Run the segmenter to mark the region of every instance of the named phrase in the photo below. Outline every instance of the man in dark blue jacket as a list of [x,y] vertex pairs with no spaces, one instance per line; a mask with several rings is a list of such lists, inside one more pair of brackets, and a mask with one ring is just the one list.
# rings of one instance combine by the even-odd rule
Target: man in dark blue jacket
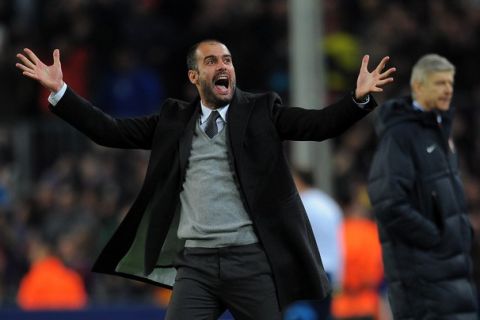
[[369,193],[378,222],[383,252],[383,259],[389,287],[389,299],[395,319],[477,319],[476,291],[471,280],[472,266],[470,255],[472,240],[472,229],[467,215],[463,189],[458,170],[457,155],[450,135],[453,111],[450,107],[453,91],[455,67],[445,58],[435,54],[429,54],[422,57],[413,68],[411,78],[412,96],[388,101],[379,111],[378,131],[380,140],[371,168],[369,179]]

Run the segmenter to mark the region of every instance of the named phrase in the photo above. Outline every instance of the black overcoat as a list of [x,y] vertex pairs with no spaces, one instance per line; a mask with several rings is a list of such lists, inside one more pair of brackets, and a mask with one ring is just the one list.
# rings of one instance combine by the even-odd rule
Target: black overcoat
[[457,155],[450,136],[452,121],[453,109],[448,112],[425,112],[414,110],[410,96],[388,101],[378,112],[378,131],[380,139],[371,167],[369,178],[369,193],[378,223],[386,276],[388,281],[388,294],[393,315],[396,320],[425,319],[477,319],[477,296],[472,280],[473,269],[470,254],[473,237],[459,171]]
[[[285,107],[276,93],[251,94],[237,89],[229,108],[227,117],[228,151],[231,168],[245,207],[253,223],[254,228],[270,262],[281,308],[296,300],[303,299],[323,299],[330,289],[308,219],[290,173],[282,142],[286,140],[310,140],[319,141],[337,136],[366,114],[376,105],[372,98],[366,109],[359,108],[349,94],[334,105],[318,110]],[[128,213],[101,253],[92,270],[98,272],[120,275],[168,287],[174,284],[175,270],[172,266],[172,259],[183,246],[176,236],[178,222],[179,194],[181,190],[188,161],[194,125],[198,119],[199,100],[189,103],[173,99],[166,99],[158,114],[138,118],[114,119],[74,93],[70,88],[66,93],[52,111],[100,145],[118,148],[138,148],[151,150],[149,163],[143,186]]]

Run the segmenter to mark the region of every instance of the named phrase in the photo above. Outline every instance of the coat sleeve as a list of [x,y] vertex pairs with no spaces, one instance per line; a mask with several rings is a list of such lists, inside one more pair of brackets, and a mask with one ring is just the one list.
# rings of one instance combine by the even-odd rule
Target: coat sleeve
[[271,101],[269,103],[272,107],[273,120],[280,138],[284,140],[309,141],[320,141],[335,137],[343,133],[356,122],[368,114],[377,105],[372,96],[369,103],[363,109],[355,104],[351,95],[347,95],[337,102],[322,109],[307,109],[282,106],[281,100],[275,93],[270,96]]
[[90,102],[77,95],[74,91],[68,88],[64,95],[55,107],[50,105],[50,110],[55,114],[70,124],[98,144],[106,147],[150,149],[151,147],[153,136],[158,120],[158,115],[135,118],[117,119],[110,116],[91,104]]
[[402,239],[412,245],[423,248],[430,248],[440,241],[439,231],[436,225],[418,210],[414,203],[413,197],[417,191],[415,166],[408,145],[391,136],[385,136],[381,141],[374,157],[369,176],[368,191],[379,225],[386,231],[389,236]]

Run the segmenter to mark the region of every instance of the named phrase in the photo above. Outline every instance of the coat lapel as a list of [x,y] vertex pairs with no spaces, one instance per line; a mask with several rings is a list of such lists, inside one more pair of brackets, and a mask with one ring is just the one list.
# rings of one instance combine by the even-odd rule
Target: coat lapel
[[[145,243],[144,262],[144,274],[149,275],[155,267],[162,247],[163,240],[158,239],[159,234],[167,235],[175,210],[176,202],[176,198],[173,193],[167,193],[159,191],[166,187],[164,185],[157,185],[150,200],[150,208],[168,207],[172,208],[171,216],[154,214],[150,214]],[[176,191],[179,182],[182,186],[185,173],[185,168],[190,153],[192,138],[194,130],[195,120],[198,119],[198,99],[189,104],[184,103],[178,104],[179,111],[177,119],[182,124],[180,132],[176,132],[179,136],[178,154],[172,158],[173,162],[179,165],[180,171],[175,170],[172,166],[167,169],[162,169],[168,171],[167,177],[165,183],[169,185],[168,190]],[[158,171],[153,171],[152,175],[156,175]],[[161,166],[159,161],[156,166]]]
[[[188,107],[181,115],[181,120],[186,124],[185,129],[183,134],[179,140],[179,155],[181,178],[181,183],[183,183],[185,176],[186,168],[191,149],[193,136],[195,128],[196,122],[199,116],[199,99],[194,100]],[[191,111],[193,108],[193,112]]]
[[[233,98],[227,115],[228,137],[227,141],[229,162],[232,170],[237,170],[237,164],[241,162],[240,158],[242,154],[245,141],[246,132],[251,115],[255,102],[254,100],[249,100],[241,90],[237,88]],[[179,148],[180,182],[182,185],[185,178],[186,170],[188,163],[188,159],[190,155],[195,126],[198,120],[200,111],[199,97],[196,100],[189,104],[187,108],[180,113],[180,120],[184,123],[186,123],[184,132],[179,140]]]
[[[229,155],[237,157],[241,154],[241,150],[245,137],[247,127],[254,104],[254,100],[249,100],[241,90],[237,88],[228,112],[227,118],[229,138]],[[199,103],[199,99],[197,98],[181,113],[180,118],[181,121],[186,124],[184,132],[179,141],[179,155],[180,167],[182,174],[182,183],[191,149],[192,141],[196,123],[199,117],[200,110]]]
[[228,140],[227,138],[228,157],[229,165],[236,183],[240,192],[242,202],[243,202],[248,212],[249,210],[249,206],[245,195],[256,186],[257,179],[241,179],[244,177],[242,167],[245,160],[241,157],[245,156],[246,140],[246,136],[247,130],[255,102],[254,99],[250,100],[237,88],[236,93],[231,105],[230,105],[227,117],[227,126]]
[[229,155],[234,157],[237,161],[242,152],[242,147],[244,143],[247,128],[254,105],[254,100],[249,100],[241,90],[237,88],[232,102],[229,108],[227,118],[229,138]]

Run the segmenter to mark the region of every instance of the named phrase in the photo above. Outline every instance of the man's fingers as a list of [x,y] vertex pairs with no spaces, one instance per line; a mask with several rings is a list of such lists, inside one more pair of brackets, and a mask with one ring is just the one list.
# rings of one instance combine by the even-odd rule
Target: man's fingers
[[361,66],[360,71],[363,72],[368,72],[369,55],[364,55],[364,57],[363,57]]
[[382,86],[388,83],[393,82],[394,78],[393,80],[393,77],[389,77],[391,78],[388,78],[381,80],[376,83],[376,86]]
[[16,55],[19,60],[21,60],[24,65],[29,67],[33,69],[35,66],[35,64],[34,64],[22,54],[18,54]]
[[385,56],[381,61],[377,67],[376,70],[380,75],[381,72],[384,68],[389,59],[390,59],[389,56]]
[[26,72],[30,72],[33,73],[33,69],[26,66],[20,63],[16,63],[16,67]]
[[59,49],[55,49],[53,52],[53,57],[54,65],[60,65],[60,53]]
[[380,73],[380,78],[384,78],[389,76],[396,71],[396,68],[393,67],[389,69],[388,70],[381,74]]
[[31,78],[37,80],[38,78],[36,74],[31,72],[25,71],[21,73],[23,74],[23,75]]
[[36,56],[34,52],[27,48],[25,48],[24,51],[28,56],[33,63],[38,64],[36,63],[41,62],[39,58]]

